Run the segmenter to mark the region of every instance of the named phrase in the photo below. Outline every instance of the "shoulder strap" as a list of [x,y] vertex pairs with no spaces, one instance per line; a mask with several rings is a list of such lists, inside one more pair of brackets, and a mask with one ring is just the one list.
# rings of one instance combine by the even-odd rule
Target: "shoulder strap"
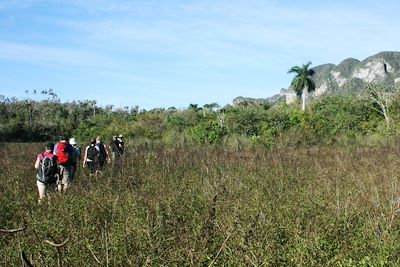
[[44,153],[41,153],[42,158],[41,159],[40,163],[39,168],[41,168],[41,172],[39,172],[41,177],[39,178],[43,179],[44,177],[45,170],[45,166],[44,161],[45,157]]

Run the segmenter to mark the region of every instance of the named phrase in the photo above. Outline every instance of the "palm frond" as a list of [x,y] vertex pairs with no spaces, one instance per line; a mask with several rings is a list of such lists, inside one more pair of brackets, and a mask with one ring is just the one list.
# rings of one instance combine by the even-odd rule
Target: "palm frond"
[[297,73],[297,74],[301,72],[301,68],[299,66],[295,66],[293,67],[287,71],[289,72],[287,73]]

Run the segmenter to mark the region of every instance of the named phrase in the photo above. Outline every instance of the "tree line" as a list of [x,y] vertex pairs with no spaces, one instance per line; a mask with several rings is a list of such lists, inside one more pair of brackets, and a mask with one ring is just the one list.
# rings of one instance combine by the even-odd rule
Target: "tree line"
[[304,111],[304,101],[291,104],[280,103],[276,105],[244,105],[220,107],[217,103],[203,105],[191,104],[186,108],[156,108],[149,110],[141,109],[137,106],[133,107],[115,108],[111,105],[104,107],[97,105],[95,100],[77,101],[62,103],[52,90],[41,91],[45,98],[41,100],[10,98],[0,95],[0,137],[2,142],[39,142],[56,139],[63,135],[75,136],[82,142],[100,134],[106,138],[118,133],[130,138],[140,138],[144,140],[161,141],[165,143],[188,142],[203,144],[234,143],[242,142],[253,145],[271,146],[278,143],[283,145],[300,144],[311,144],[317,142],[333,142],[344,138],[348,140],[368,136],[382,136],[397,134],[400,128],[400,97],[396,88],[390,88],[377,84],[371,84],[366,87],[364,92],[357,95],[342,94],[327,96],[311,101]]

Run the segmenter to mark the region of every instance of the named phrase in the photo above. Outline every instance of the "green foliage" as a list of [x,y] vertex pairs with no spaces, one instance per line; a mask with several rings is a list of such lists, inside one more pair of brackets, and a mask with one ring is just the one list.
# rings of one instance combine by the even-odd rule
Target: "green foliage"
[[178,114],[172,114],[167,116],[167,123],[170,129],[171,128],[175,130],[180,131],[181,131],[187,127],[188,125],[188,123],[182,115]]
[[[300,111],[296,105],[279,104],[274,106],[255,106],[249,104],[235,107],[228,105],[220,109],[217,103],[206,104],[202,107],[191,103],[187,109],[179,110],[175,108],[155,108],[148,111],[140,110],[138,106],[133,107],[116,108],[112,106],[100,107],[96,105],[96,101],[90,100],[67,103],[60,103],[51,91],[46,94],[47,99],[40,101],[0,97],[0,141],[38,141],[57,140],[60,135],[76,136],[80,142],[86,142],[99,134],[105,141],[117,134],[122,134],[129,139],[156,140],[170,144],[177,140],[181,143],[190,142],[209,144],[216,144],[220,141],[237,143],[237,146],[246,145],[279,146],[277,147],[307,145],[316,143],[345,142],[349,140],[374,139],[383,139],[400,133],[399,99],[397,95],[391,100],[385,121],[375,105],[364,96],[345,95],[328,96],[315,100],[307,111]],[[238,136],[245,139],[235,142]]]
[[134,122],[130,127],[130,133],[131,131],[134,136],[140,136],[145,138],[154,139],[161,139],[162,136],[166,128],[166,124],[165,122],[164,115],[162,114],[145,113],[147,114],[141,114],[143,115],[137,117],[137,121]]
[[322,139],[326,138],[328,140],[337,136],[344,135],[350,136],[363,135],[373,130],[376,125],[376,120],[377,114],[369,107],[369,103],[362,99],[358,99],[351,97],[341,95],[337,96],[331,96],[323,98],[312,105],[310,109],[310,112],[307,123],[316,136]]
[[255,136],[259,135],[259,133],[262,121],[266,116],[267,110],[260,107],[254,107],[250,106],[250,107],[230,109],[226,116],[226,120],[230,133],[235,133],[242,134],[248,136]]
[[222,139],[222,137],[226,134],[226,130],[225,127],[221,126],[217,121],[213,120],[209,120],[198,124],[190,129],[190,132],[192,136],[197,142],[205,144],[215,144]]
[[278,133],[277,129],[276,128],[272,128],[267,125],[262,125],[260,131],[260,135],[253,135],[251,138],[252,142],[256,144],[260,144],[267,147],[271,146],[274,144],[274,140],[275,140]]
[[269,110],[268,115],[265,119],[265,121],[271,128],[275,128],[278,132],[283,132],[292,128],[300,128],[305,127],[305,122],[307,117],[307,113],[302,112],[293,106],[281,105],[282,106]]

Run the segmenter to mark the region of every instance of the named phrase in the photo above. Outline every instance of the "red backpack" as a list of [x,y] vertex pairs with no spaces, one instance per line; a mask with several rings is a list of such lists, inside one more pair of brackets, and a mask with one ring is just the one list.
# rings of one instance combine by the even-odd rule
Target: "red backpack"
[[67,165],[70,161],[70,154],[68,150],[68,144],[66,143],[59,143],[57,146],[56,154],[57,156],[57,160],[58,164],[65,165]]

